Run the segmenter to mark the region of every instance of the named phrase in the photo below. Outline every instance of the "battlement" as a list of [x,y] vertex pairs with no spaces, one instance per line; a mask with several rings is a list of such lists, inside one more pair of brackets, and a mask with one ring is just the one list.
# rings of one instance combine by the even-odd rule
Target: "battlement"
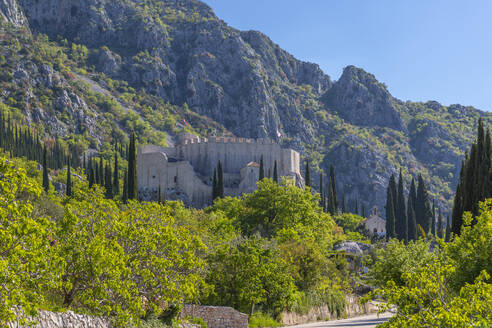
[[207,138],[201,137],[195,137],[197,138],[183,140],[182,146],[183,145],[197,144],[216,143],[241,144],[247,143],[248,144],[260,144],[271,145],[276,143],[268,138],[260,138],[256,139],[248,138],[226,137],[211,137]]

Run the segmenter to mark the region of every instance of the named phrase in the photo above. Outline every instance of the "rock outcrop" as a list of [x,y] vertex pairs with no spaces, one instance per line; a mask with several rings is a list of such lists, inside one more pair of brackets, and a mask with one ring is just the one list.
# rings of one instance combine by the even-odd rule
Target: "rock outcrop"
[[27,20],[24,14],[18,4],[16,0],[0,0],[0,22],[2,21],[10,23],[16,26],[22,26],[26,24]]

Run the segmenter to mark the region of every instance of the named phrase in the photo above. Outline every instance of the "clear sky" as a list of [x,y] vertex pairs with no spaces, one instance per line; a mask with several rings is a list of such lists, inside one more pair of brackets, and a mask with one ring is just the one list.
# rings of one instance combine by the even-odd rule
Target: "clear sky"
[[424,101],[436,100],[446,105],[459,103],[465,105],[471,105],[484,110],[492,111],[492,1],[488,0],[203,0],[215,10],[217,16],[233,27],[242,30],[258,30],[266,34],[276,43],[299,59],[316,63],[335,80],[339,78],[345,65],[354,65],[374,74],[379,81],[385,83],[393,95],[402,100]]

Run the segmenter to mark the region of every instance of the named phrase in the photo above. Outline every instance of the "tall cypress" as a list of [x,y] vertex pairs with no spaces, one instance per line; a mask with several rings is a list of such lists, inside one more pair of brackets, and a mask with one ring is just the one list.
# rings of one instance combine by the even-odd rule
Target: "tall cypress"
[[429,234],[431,230],[431,226],[432,210],[429,199],[428,195],[422,175],[419,174],[418,180],[417,195],[415,210],[416,214],[417,226],[421,225],[420,226],[426,234]]
[[113,195],[119,195],[120,191],[119,184],[119,175],[118,158],[118,154],[115,147],[114,157],[115,156],[114,164],[113,177]]
[[431,233],[434,238],[436,235],[436,213],[435,202],[435,198],[433,198],[432,206],[432,210],[431,227]]
[[47,153],[46,146],[44,146],[43,149],[43,189],[47,192],[49,191],[50,185],[48,173],[47,158]]
[[93,160],[94,178],[94,182],[95,184],[99,184],[100,182],[100,171],[98,166],[97,159],[95,159]]
[[416,190],[415,181],[412,177],[411,184],[408,198],[407,207],[407,222],[408,230],[407,234],[408,236],[408,240],[416,240],[417,238],[417,227],[415,209],[417,195],[416,194]]
[[102,155],[101,154],[98,168],[99,170],[99,180],[98,184],[101,186],[104,186],[105,184],[105,180],[104,173],[105,169],[104,168],[104,164]]
[[398,239],[408,241],[408,226],[406,209],[405,204],[405,199],[402,172],[400,168],[397,195],[397,200],[395,206],[395,218],[396,224],[395,228]]
[[224,177],[222,165],[220,160],[219,159],[218,166],[218,170],[217,168],[218,173],[218,177],[217,182],[218,180],[217,196],[221,198],[223,198],[225,194],[224,193],[224,188],[225,190],[224,183]]
[[324,173],[320,172],[320,179],[319,183],[320,187],[320,207],[323,208],[325,207],[324,201],[325,195],[324,197],[323,182],[323,174]]
[[359,211],[358,200],[356,197],[355,202],[354,208],[354,212],[353,214],[359,215]]
[[388,240],[392,238],[396,237],[395,226],[395,216],[394,203],[393,198],[396,193],[396,187],[395,178],[393,174],[390,178],[389,183],[387,189],[386,214],[386,239]]
[[366,210],[365,203],[362,203],[362,209],[361,216],[365,218],[366,218]]
[[346,213],[346,204],[345,197],[345,193],[343,193],[342,196],[342,213]]
[[113,185],[112,176],[113,178],[111,167],[111,161],[109,161],[106,166],[105,169],[105,187],[106,191],[105,196],[107,199],[112,199],[113,197]]
[[441,209],[439,209],[438,214],[437,227],[437,231],[436,236],[439,238],[444,238],[444,233],[445,235],[443,228],[444,230],[444,224],[443,219],[444,221],[441,211]]
[[450,220],[450,216],[448,214],[447,219],[446,229],[445,236],[445,241],[448,242],[450,241],[451,231],[452,229]]
[[136,152],[135,138],[135,134],[133,131],[130,138],[130,142],[128,154],[128,189],[127,194],[129,200],[137,199],[138,191],[137,181]]
[[218,185],[217,170],[218,169],[214,168],[213,178],[212,193],[212,200],[215,200],[218,196]]
[[453,204],[452,217],[453,220],[452,227],[448,227],[446,228],[454,233],[454,234],[459,235],[463,222],[462,217],[464,210],[463,211],[464,205],[464,171],[465,163],[466,162],[462,161],[462,165],[460,170],[460,174]]
[[306,159],[305,170],[305,186],[307,187],[311,187],[311,181],[310,172],[309,161],[310,160]]
[[263,155],[261,155],[260,160],[259,177],[259,181],[263,180],[265,178],[265,174],[264,163]]
[[70,154],[68,157],[67,165],[67,169],[66,186],[66,196],[71,197],[72,195],[72,186],[71,175],[71,171]]
[[123,191],[122,200],[125,204],[128,200],[128,172],[129,171],[125,170],[124,174]]
[[277,164],[277,160],[275,160],[274,165],[273,175],[273,179],[278,185],[279,181],[278,170]]

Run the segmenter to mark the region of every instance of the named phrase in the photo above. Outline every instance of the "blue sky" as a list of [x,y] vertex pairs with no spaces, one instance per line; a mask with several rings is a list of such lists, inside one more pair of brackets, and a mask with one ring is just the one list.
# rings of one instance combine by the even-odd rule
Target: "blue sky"
[[458,103],[492,111],[492,1],[484,0],[462,1],[448,0],[265,0],[203,0],[211,6],[217,15],[231,26],[243,30],[255,29],[265,33],[276,43],[299,59],[316,63],[336,81],[346,65],[354,65],[374,74],[378,80],[385,83],[394,96],[403,100],[425,101],[436,100],[446,105]]

